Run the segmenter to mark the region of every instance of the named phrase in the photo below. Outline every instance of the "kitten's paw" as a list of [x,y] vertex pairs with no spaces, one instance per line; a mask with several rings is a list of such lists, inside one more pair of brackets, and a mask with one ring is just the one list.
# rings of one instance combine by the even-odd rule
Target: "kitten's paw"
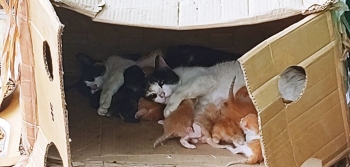
[[197,147],[194,145],[190,144],[187,146],[185,146],[186,148],[191,149],[195,149]]
[[109,110],[101,107],[99,107],[97,111],[97,113],[101,116],[105,116],[107,113],[108,111]]
[[190,143],[195,144],[199,142],[198,139],[192,138],[191,140],[190,138]]

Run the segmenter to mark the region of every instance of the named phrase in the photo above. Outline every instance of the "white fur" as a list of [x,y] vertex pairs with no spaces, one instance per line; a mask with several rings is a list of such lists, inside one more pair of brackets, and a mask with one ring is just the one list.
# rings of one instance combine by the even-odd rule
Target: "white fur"
[[220,63],[214,66],[208,68],[202,67],[182,67],[174,69],[174,72],[179,75],[180,79],[180,83],[170,97],[166,107],[164,111],[164,116],[166,117],[177,108],[181,101],[187,98],[199,98],[199,103],[196,108],[196,112],[200,112],[204,106],[210,103],[217,105],[228,98],[228,91],[234,77],[236,76],[236,81],[233,89],[234,93],[240,88],[245,85],[245,82],[240,64],[237,60],[229,62]]
[[106,68],[106,72],[105,73],[102,77],[102,81],[103,86],[100,99],[100,106],[97,111],[99,115],[106,115],[106,114],[111,103],[112,97],[123,84],[124,82],[123,74],[124,70],[133,65],[137,65],[141,67],[150,66],[150,67],[154,67],[155,63],[155,57],[160,54],[162,56],[161,50],[155,50],[157,51],[151,53],[147,58],[142,59],[142,58],[138,61],[134,61],[120,57],[116,56],[113,56],[109,57],[105,63]]
[[278,83],[279,90],[280,92],[283,99],[291,101],[296,101],[300,96],[305,86],[306,75],[302,73],[291,67],[288,67],[280,76]]
[[153,100],[158,103],[165,104],[167,103],[169,98],[173,91],[176,87],[176,85],[165,85],[165,84],[161,87],[156,83],[151,85],[150,86],[150,91],[146,93],[146,96],[148,96],[154,93],[158,96]]

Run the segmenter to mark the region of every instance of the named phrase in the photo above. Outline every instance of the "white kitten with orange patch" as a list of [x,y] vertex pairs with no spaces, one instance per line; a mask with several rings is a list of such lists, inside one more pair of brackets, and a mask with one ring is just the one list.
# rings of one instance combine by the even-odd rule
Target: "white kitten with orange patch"
[[241,127],[246,136],[246,143],[243,145],[236,148],[232,148],[228,147],[227,149],[233,153],[235,154],[242,153],[248,158],[246,159],[236,161],[232,161],[226,165],[229,166],[235,164],[254,164],[259,163],[263,160],[262,151],[260,143],[260,139],[258,122],[258,118],[256,114],[249,114],[240,120],[240,127]]

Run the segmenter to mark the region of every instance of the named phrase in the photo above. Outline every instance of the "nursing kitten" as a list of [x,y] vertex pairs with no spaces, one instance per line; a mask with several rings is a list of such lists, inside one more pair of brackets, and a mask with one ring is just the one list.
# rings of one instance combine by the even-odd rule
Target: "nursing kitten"
[[280,76],[280,78],[278,82],[278,87],[282,97],[283,102],[288,103],[290,103],[297,100],[302,92],[305,86],[306,75],[304,69],[301,67],[295,66],[294,66],[287,68]]
[[225,166],[229,166],[235,164],[254,164],[259,163],[263,161],[262,151],[260,143],[259,127],[258,122],[258,118],[256,114],[249,114],[240,120],[240,126],[244,132],[246,136],[246,143],[242,146],[240,146],[236,148],[226,148],[230,151],[235,154],[242,153],[248,158],[246,159],[230,162]]
[[230,88],[228,92],[228,99],[222,104],[221,108],[221,112],[225,117],[230,119],[232,120],[238,125],[241,119],[242,118],[249,114],[257,114],[257,112],[254,105],[249,96],[246,86],[241,87],[236,93],[236,95],[235,96],[233,92],[233,88],[235,84],[236,79],[235,77],[232,81]]
[[197,102],[197,99],[184,99],[180,104],[178,108],[168,117],[164,119],[163,124],[164,134],[155,141],[154,146],[155,147],[159,144],[170,138],[177,137],[181,137],[180,142],[184,147],[193,149],[197,147],[189,143],[188,142],[189,138],[191,137],[190,134],[194,133],[193,126],[192,128],[194,113],[194,108]]
[[111,105],[107,114],[107,116],[112,115],[121,117],[125,122],[129,122],[136,123],[140,121],[138,118],[135,118],[135,115],[138,109],[138,102],[144,93],[144,89],[146,84],[146,78],[145,74],[141,69],[141,68],[136,65],[133,65],[125,70],[123,74],[124,76],[124,83],[114,95],[113,94]]
[[223,117],[217,121],[214,125],[212,131],[212,140],[213,142],[219,144],[221,140],[222,141],[226,143],[232,143],[236,147],[240,146],[244,144],[245,140],[243,133],[240,127],[232,120],[228,118]]
[[155,70],[148,78],[148,85],[147,85],[145,97],[158,103],[167,104],[167,105],[164,111],[164,116],[166,117],[175,110],[183,99],[190,98],[195,98],[199,97],[199,106],[204,106],[207,104],[213,103],[218,106],[223,100],[227,99],[227,91],[234,76],[237,77],[238,84],[236,84],[234,89],[236,92],[237,88],[245,85],[242,69],[238,61],[231,61],[217,64],[211,67],[179,67],[172,70],[165,62],[163,58],[158,56],[156,59]]
[[200,46],[183,45],[179,45],[177,46],[171,46],[167,48],[165,55],[165,61],[169,66],[170,68],[183,67],[192,67],[194,66],[209,67],[222,62],[236,60],[242,56],[237,54],[232,54],[222,51],[204,47]]
[[148,100],[144,98],[140,98],[138,104],[138,110],[135,115],[135,118],[138,119],[152,121],[157,121],[163,119],[164,119],[163,111],[165,107],[165,105]]

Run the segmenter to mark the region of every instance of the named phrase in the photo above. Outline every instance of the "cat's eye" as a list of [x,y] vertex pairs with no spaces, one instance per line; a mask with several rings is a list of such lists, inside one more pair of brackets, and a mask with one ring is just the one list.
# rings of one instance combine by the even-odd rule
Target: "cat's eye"
[[153,99],[157,97],[158,96],[154,93],[150,94],[148,97],[149,99]]

